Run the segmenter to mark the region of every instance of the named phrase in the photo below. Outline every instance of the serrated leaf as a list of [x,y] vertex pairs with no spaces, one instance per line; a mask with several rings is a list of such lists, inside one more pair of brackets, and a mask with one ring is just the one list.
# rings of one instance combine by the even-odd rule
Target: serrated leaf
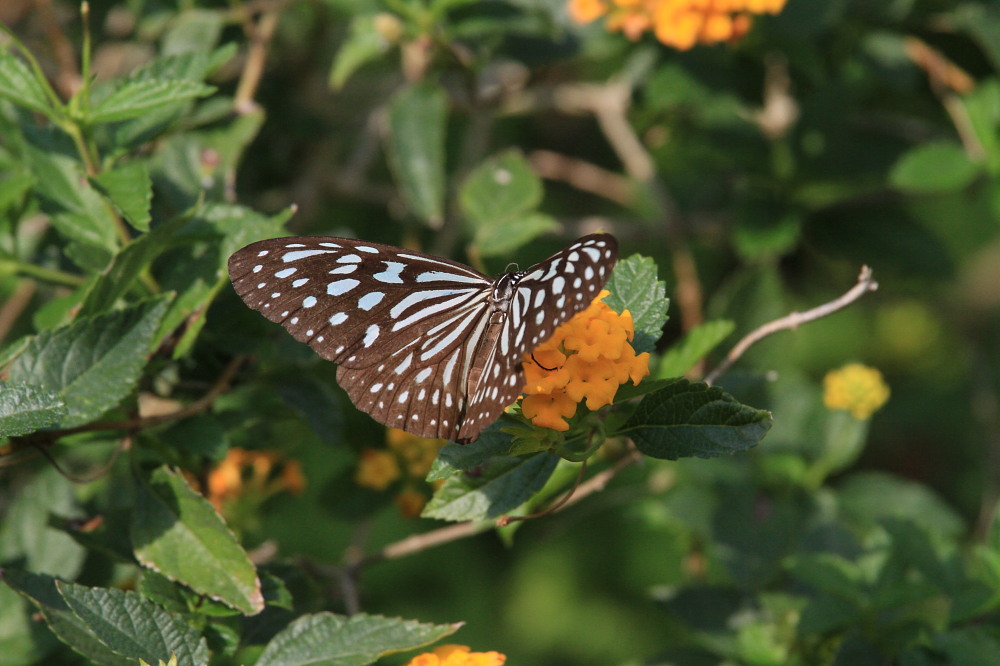
[[121,310],[97,317],[82,319],[69,325],[34,336],[26,349],[10,366],[9,377],[12,382],[33,383],[46,390],[57,393],[65,402],[67,412],[59,426],[66,428],[81,425],[99,416],[114,406],[131,391],[142,372],[158,326],[167,308],[167,300],[158,298]]
[[124,121],[155,113],[175,105],[179,102],[209,95],[214,92],[215,88],[198,82],[180,79],[129,79],[124,82],[113,92],[91,109],[86,121],[94,124]]
[[473,241],[482,256],[492,256],[509,255],[532,240],[548,232],[558,229],[559,225],[553,217],[540,213],[529,213],[500,225],[487,225],[479,227]]
[[[119,299],[132,289],[141,273],[146,270],[158,255],[171,248],[174,237],[181,228],[189,222],[186,218],[178,217],[159,225],[150,232],[135,239],[114,256],[109,267],[97,277],[80,306],[78,316],[87,316],[101,314],[113,307]],[[167,332],[161,328],[160,335]]]
[[134,660],[127,659],[116,653],[101,642],[85,623],[69,607],[56,588],[56,579],[43,575],[11,569],[3,569],[0,573],[4,582],[35,605],[56,637],[91,662],[103,666],[134,666]]
[[24,154],[28,166],[35,177],[35,187],[42,211],[48,215],[54,227],[66,238],[81,244],[98,253],[79,263],[86,269],[101,269],[118,244],[114,219],[104,201],[87,180],[83,166],[73,155],[73,148],[67,137],[53,129],[24,128],[26,140]]
[[430,482],[446,479],[458,472],[470,470],[483,464],[495,457],[508,455],[512,446],[512,436],[499,430],[506,420],[502,417],[480,434],[479,438],[474,443],[463,445],[449,443],[440,449],[426,480]]
[[346,37],[343,41],[333,61],[329,75],[329,84],[334,90],[339,90],[353,73],[365,64],[379,57],[388,51],[391,45],[380,33],[376,28],[377,14],[357,14],[352,20]]
[[0,53],[0,99],[6,99],[19,106],[51,117],[54,115],[49,98],[46,93],[42,83],[35,77],[28,65],[10,53]]
[[657,279],[657,267],[651,258],[636,255],[632,256],[618,262],[605,288],[612,293],[603,301],[618,312],[629,310],[634,321],[635,333],[632,345],[637,353],[652,351],[662,334],[662,330],[667,320],[669,300],[666,296],[665,283]]
[[56,393],[28,384],[16,384],[0,381],[0,438],[27,434],[57,423],[66,413],[65,404]]
[[461,625],[433,625],[395,618],[358,614],[348,617],[325,612],[300,617],[272,638],[256,662],[256,666],[362,666],[373,662],[383,656],[428,645],[454,633]]
[[152,184],[147,167],[142,163],[134,162],[100,174],[91,181],[100,192],[105,195],[128,222],[139,231],[149,231],[150,217],[150,208],[152,196]]
[[182,664],[206,664],[209,656],[206,642],[195,628],[136,593],[117,589],[93,588],[56,580],[56,587],[66,603],[92,634],[115,653],[131,659],[143,659],[149,662],[168,660],[175,653]]
[[969,185],[979,172],[979,167],[971,161],[959,144],[946,142],[922,144],[908,151],[891,170],[889,175],[890,181],[897,188],[916,193],[943,193],[959,191]]
[[518,150],[508,150],[485,160],[468,175],[459,192],[459,202],[464,214],[474,230],[484,226],[497,226],[533,210],[541,203],[543,195],[542,182]]
[[705,458],[743,451],[757,444],[771,427],[772,419],[770,413],[745,406],[719,388],[677,379],[658,391],[644,397],[622,429],[614,434],[629,436],[641,452],[655,458],[675,460],[682,457],[695,456]]
[[388,150],[390,163],[404,199],[415,215],[433,228],[439,228],[443,222],[445,186],[445,134],[448,112],[447,96],[441,87],[428,81],[410,86],[398,93],[390,103],[389,114]]
[[664,379],[680,376],[684,374],[702,359],[734,330],[734,322],[727,320],[717,320],[702,323],[690,330],[662,356],[653,376]]
[[484,465],[475,477],[466,474],[450,476],[435,493],[424,509],[421,516],[455,521],[476,520],[498,517],[518,507],[543,487],[559,461],[559,457],[545,453],[540,453],[531,456],[512,458],[494,458]]
[[136,556],[143,565],[198,592],[220,601],[248,615],[253,615],[263,610],[264,602],[255,568],[238,542],[209,502],[191,489],[181,475],[161,466],[153,472],[149,481],[137,484],[137,497],[131,532]]

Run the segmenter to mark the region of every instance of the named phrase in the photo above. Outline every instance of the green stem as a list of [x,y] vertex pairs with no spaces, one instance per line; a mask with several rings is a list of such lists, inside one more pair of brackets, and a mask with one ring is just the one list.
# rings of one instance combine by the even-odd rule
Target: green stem
[[85,283],[86,278],[80,276],[11,259],[0,259],[0,271],[11,270],[16,274],[32,277],[45,282],[72,287],[76,287]]

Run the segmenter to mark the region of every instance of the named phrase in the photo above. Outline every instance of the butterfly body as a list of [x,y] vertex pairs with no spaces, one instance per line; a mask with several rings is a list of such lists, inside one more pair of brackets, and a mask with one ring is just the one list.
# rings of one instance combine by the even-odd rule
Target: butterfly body
[[230,256],[229,271],[235,289],[247,304],[271,320],[282,324],[295,338],[310,345],[322,357],[338,363],[337,379],[356,406],[380,422],[422,436],[471,441],[519,396],[524,382],[520,364],[525,353],[545,341],[559,324],[587,306],[605,284],[617,257],[617,242],[608,234],[591,234],[525,271],[509,272],[493,280],[460,263],[392,246],[334,237],[295,237],[258,241]]

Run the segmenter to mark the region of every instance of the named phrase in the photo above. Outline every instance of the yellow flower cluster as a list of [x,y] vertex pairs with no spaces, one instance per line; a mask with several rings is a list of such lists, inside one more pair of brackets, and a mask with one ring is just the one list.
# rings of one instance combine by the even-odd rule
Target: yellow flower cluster
[[285,490],[298,494],[304,490],[305,482],[299,462],[295,460],[284,460],[280,454],[270,451],[232,448],[215,469],[210,472],[207,481],[207,498],[220,511],[224,504],[240,497],[251,496],[260,501]]
[[405,487],[395,495],[395,501],[402,514],[408,517],[418,516],[427,500],[426,489],[419,489],[444,441],[419,437],[391,427],[387,432],[387,449],[367,448],[361,451],[354,479],[357,485],[382,492],[403,477]]
[[881,374],[877,369],[854,363],[828,373],[824,379],[824,405],[830,409],[849,410],[856,420],[866,420],[888,400],[890,391]]
[[406,666],[502,666],[506,660],[506,655],[493,651],[484,653],[478,652],[470,652],[470,647],[458,645],[446,645],[435,648],[432,652],[419,655],[407,662]]
[[573,416],[580,401],[585,399],[588,410],[594,411],[612,402],[619,386],[630,379],[637,385],[648,373],[649,352],[636,355],[630,343],[634,335],[633,321],[628,309],[619,315],[601,300],[611,293],[605,289],[588,307],[557,328],[550,339],[538,347],[523,360],[526,382],[521,408],[522,414],[536,425],[562,431],[570,429],[567,419]]
[[633,41],[639,39],[647,30],[653,30],[658,40],[666,45],[682,50],[690,49],[697,43],[715,43],[740,39],[749,29],[752,23],[751,14],[778,13],[787,0],[569,0],[569,14],[577,23],[588,23],[605,16],[608,30],[614,32],[620,31]]

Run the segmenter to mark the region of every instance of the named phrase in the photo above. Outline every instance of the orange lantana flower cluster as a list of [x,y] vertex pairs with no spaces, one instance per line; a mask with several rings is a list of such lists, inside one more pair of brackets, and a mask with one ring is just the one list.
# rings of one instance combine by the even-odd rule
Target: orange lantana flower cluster
[[221,512],[227,502],[249,497],[256,501],[262,501],[282,491],[290,491],[299,495],[304,489],[305,483],[299,462],[295,460],[286,460],[279,453],[272,451],[231,448],[216,468],[209,473],[207,481],[207,498]]
[[660,42],[680,50],[690,49],[697,43],[713,43],[738,40],[750,29],[753,14],[778,13],[787,0],[569,0],[569,15],[579,23],[588,23],[605,16],[608,31],[620,31],[633,41],[639,39],[647,30],[652,30]]
[[478,652],[470,652],[470,647],[458,645],[445,645],[435,648],[432,652],[420,654],[407,662],[406,666],[504,666],[507,656],[494,651],[484,653]]
[[388,428],[386,438],[387,448],[367,448],[361,451],[354,479],[357,485],[379,491],[384,491],[402,478],[402,487],[395,496],[395,501],[402,514],[408,517],[418,516],[428,498],[426,485],[423,480],[427,476],[440,448],[444,445],[444,440],[419,437],[394,428]]
[[538,347],[523,360],[526,382],[521,408],[522,414],[536,425],[562,431],[570,429],[567,419],[573,416],[580,401],[585,399],[588,410],[594,411],[612,402],[619,386],[630,379],[636,384],[649,374],[649,353],[636,354],[630,343],[634,335],[633,321],[628,309],[619,314],[601,301],[611,292],[604,290],[588,307],[557,328],[550,339]]

